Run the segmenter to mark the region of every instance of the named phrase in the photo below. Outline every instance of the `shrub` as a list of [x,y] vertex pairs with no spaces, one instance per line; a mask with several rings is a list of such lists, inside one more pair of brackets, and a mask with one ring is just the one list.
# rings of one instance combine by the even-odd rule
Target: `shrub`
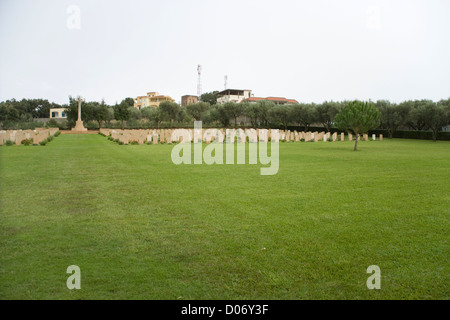
[[47,122],[46,127],[51,128],[56,128],[58,127],[58,123],[55,119],[51,119]]
[[[417,139],[432,140],[432,132],[428,131],[396,131],[394,134],[394,138],[413,139]],[[438,139],[441,140],[450,140],[450,132],[439,132],[438,135]],[[389,137],[385,133],[384,137]]]
[[72,127],[69,126],[69,122],[66,120],[62,120],[64,121],[59,121],[58,124],[58,128],[62,130],[68,130]]
[[123,145],[125,143],[121,142],[123,141],[117,140],[117,142],[119,145]]
[[7,145],[5,146],[10,146],[14,145],[14,142],[8,139],[9,140],[6,140],[5,144]]
[[300,139],[301,142],[305,142],[305,139],[303,138]]
[[0,126],[2,130],[17,130],[22,129],[20,130],[34,129],[37,127],[44,127],[44,123],[42,122],[31,120],[27,120],[23,121],[2,121],[1,126]]
[[128,142],[130,143],[128,144],[133,145],[138,145],[139,144],[138,141],[132,140]]
[[98,124],[96,121],[88,121],[86,124],[86,128],[89,130],[95,130],[99,129],[99,125]]
[[31,145],[33,142],[31,139],[25,139],[21,141],[21,144],[27,146]]
[[48,140],[46,139],[38,143],[42,146],[45,146],[48,142]]
[[61,133],[62,132],[58,131],[54,134],[54,137],[58,137]]
[[126,124],[127,124],[126,127],[130,129],[139,129],[140,127],[139,123],[138,121],[134,119],[129,119],[131,120],[128,120]]

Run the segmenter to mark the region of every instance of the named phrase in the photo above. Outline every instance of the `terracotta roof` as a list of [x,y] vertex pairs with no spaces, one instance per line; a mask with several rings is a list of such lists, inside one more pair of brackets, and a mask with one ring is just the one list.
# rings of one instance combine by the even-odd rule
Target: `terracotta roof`
[[273,101],[281,101],[289,103],[298,103],[298,101],[294,99],[288,99],[281,97],[269,97],[265,98],[259,97],[252,97],[244,100],[242,101],[258,101],[262,100]]

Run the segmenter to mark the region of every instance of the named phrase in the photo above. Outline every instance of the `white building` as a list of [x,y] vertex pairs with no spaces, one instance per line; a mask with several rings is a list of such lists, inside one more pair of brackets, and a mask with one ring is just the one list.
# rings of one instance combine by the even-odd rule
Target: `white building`
[[50,118],[61,119],[65,119],[67,118],[66,109],[64,108],[50,108]]
[[218,96],[217,101],[218,104],[222,104],[228,102],[233,102],[240,103],[242,100],[250,98],[252,95],[250,90],[231,89],[227,89],[225,90],[220,92],[216,95]]

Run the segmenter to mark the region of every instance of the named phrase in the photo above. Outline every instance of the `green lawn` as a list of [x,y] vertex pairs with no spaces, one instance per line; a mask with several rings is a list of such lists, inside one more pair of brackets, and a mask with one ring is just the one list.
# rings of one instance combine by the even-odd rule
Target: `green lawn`
[[[356,153],[352,142],[280,143],[280,170],[275,176],[260,176],[260,165],[173,165],[170,157],[172,145],[120,146],[99,135],[61,135],[46,146],[0,146],[0,299],[449,299],[450,142],[399,140],[361,142]],[[78,265],[81,269],[81,290],[69,290],[66,286],[68,265]],[[366,268],[377,264],[381,269],[381,290],[368,290]]]

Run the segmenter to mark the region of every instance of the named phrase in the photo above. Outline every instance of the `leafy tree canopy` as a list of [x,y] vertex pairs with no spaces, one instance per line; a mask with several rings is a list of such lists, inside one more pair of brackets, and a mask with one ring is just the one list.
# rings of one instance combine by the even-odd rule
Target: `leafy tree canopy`
[[357,146],[358,140],[361,134],[366,133],[370,130],[377,128],[380,124],[380,113],[375,107],[373,103],[369,102],[356,101],[349,102],[336,116],[334,120],[336,127],[343,131],[351,132],[356,135],[354,150],[357,151]]

